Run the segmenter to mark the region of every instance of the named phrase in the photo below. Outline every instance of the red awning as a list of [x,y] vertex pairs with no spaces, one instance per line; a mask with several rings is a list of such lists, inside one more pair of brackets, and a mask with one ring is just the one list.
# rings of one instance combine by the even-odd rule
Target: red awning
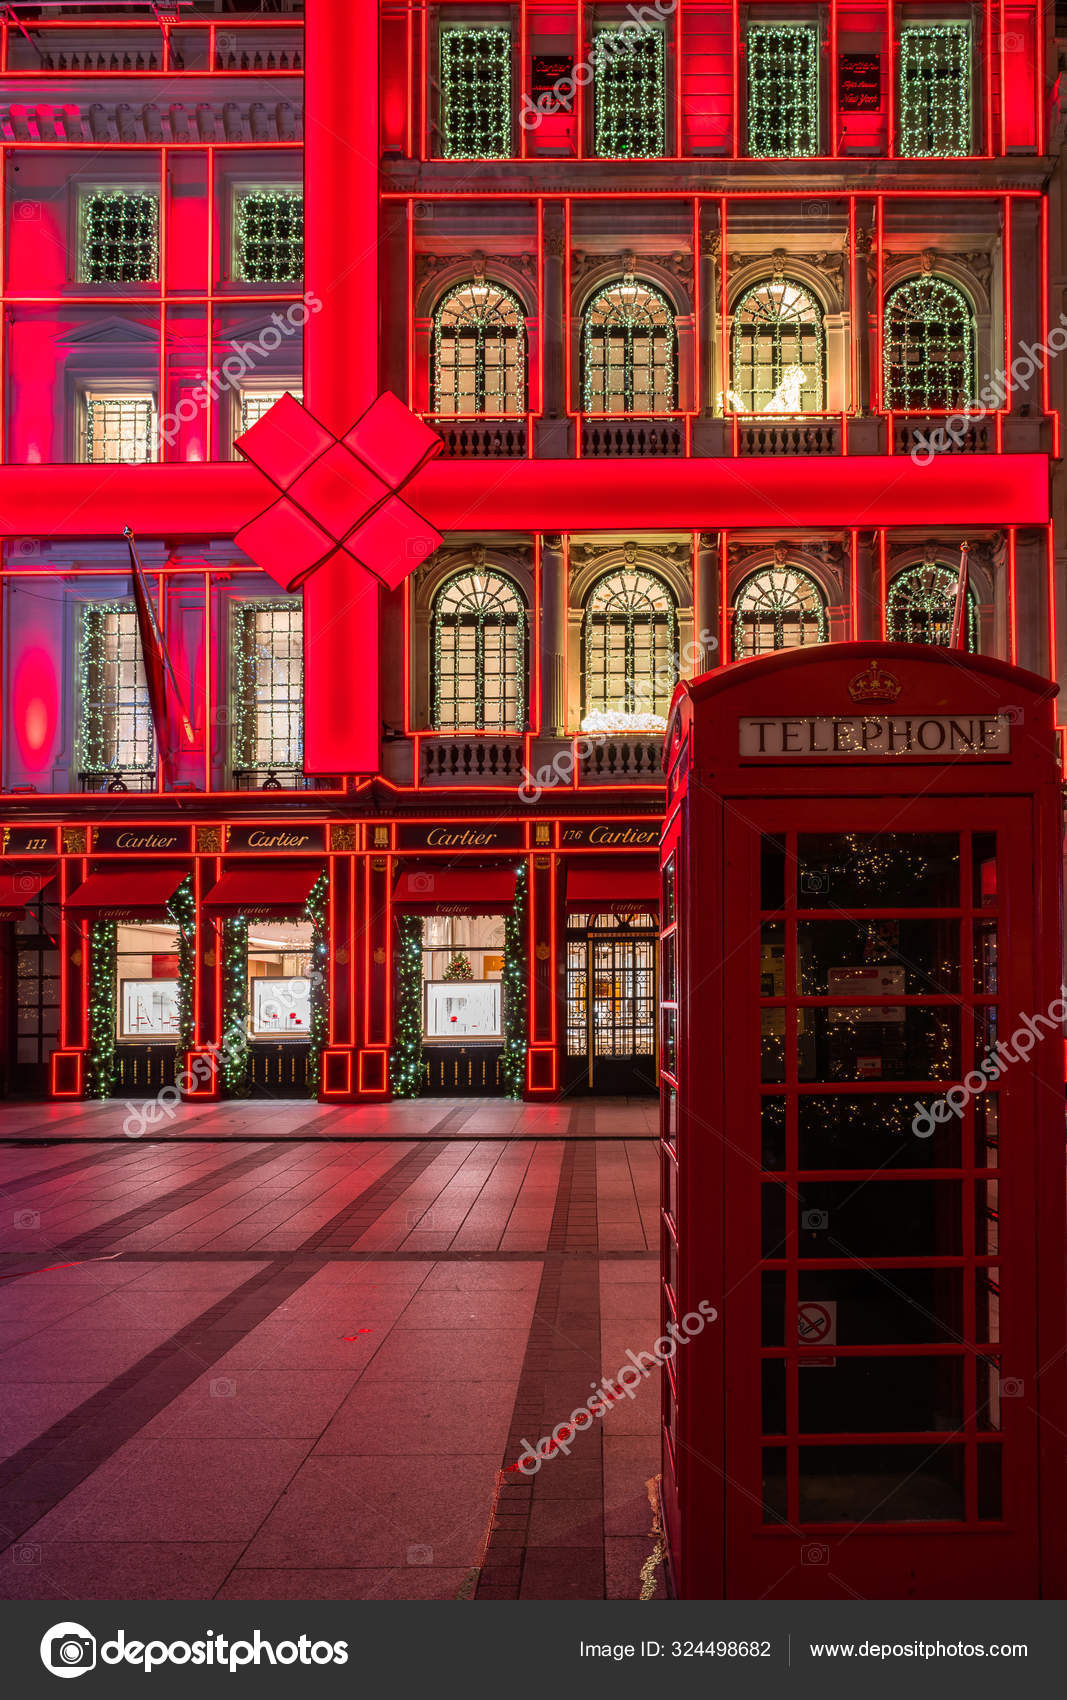
[[53,876],[51,871],[46,872],[32,871],[0,874],[0,919],[19,919],[27,905],[35,899]]
[[322,871],[320,863],[283,864],[257,863],[228,870],[207,895],[203,905],[218,918],[245,917],[272,920],[296,920],[302,915],[309,895]]
[[181,869],[153,867],[132,868],[126,867],[91,873],[86,880],[67,900],[68,910],[92,915],[96,919],[152,921],[166,918],[167,904],[183,881],[186,873]]
[[410,914],[433,915],[491,915],[509,913],[515,901],[516,872],[515,868],[439,868],[429,865],[423,868],[406,868],[398,875],[393,894],[394,905]]
[[607,865],[597,862],[571,864],[567,871],[566,903],[569,912],[658,913],[660,901],[660,877],[657,869],[646,866],[628,866],[626,859],[620,857]]

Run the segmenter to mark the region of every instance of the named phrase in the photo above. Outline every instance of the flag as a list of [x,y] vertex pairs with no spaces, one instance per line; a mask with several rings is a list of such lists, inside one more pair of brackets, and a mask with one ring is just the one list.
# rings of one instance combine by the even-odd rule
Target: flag
[[131,528],[123,530],[130,554],[136,610],[150,706],[158,751],[165,761],[168,747],[167,724],[168,687],[172,693],[186,738],[192,744],[194,737],[193,728],[184,707],[178,683],[157,618]]
[[967,614],[969,541],[961,543],[961,554],[949,644],[953,648],[967,648]]

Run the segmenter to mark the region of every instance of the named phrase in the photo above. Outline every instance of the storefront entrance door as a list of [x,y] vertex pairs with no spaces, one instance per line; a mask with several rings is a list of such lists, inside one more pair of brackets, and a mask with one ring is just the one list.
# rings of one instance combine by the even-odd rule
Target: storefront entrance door
[[[981,1597],[1037,1594],[1038,1513],[1032,1076],[1001,1052],[996,1080],[972,1073],[1019,1029],[1032,982],[1031,815],[1024,801],[910,803],[886,831],[884,804],[820,802],[815,829],[798,828],[795,804],[752,803],[727,820],[726,952],[740,994],[725,1000],[724,1054],[729,1061],[725,1142],[723,1324],[725,1360],[726,1593],[732,1597]],[[1060,1046],[1058,1021],[1034,1042]],[[971,1090],[944,1095],[970,1074]]]
[[598,914],[569,916],[567,940],[567,1043],[570,1084],[603,1094],[654,1094],[658,1089],[655,1018],[658,925],[651,915]]

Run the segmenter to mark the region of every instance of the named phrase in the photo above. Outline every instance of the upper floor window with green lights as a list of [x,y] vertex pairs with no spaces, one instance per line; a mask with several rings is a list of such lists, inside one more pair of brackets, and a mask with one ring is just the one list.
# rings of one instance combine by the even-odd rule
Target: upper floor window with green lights
[[299,189],[257,188],[237,193],[234,205],[234,277],[241,281],[259,283],[290,283],[302,280],[304,265],[304,218],[303,195]]
[[904,157],[962,157],[973,152],[972,31],[968,21],[907,23],[901,27],[899,74],[899,154]]
[[599,158],[657,158],[666,154],[666,41],[663,29],[633,22],[605,27],[597,31],[590,56],[593,72],[594,120],[594,151]]
[[513,153],[512,70],[513,51],[511,31],[506,27],[476,27],[455,25],[442,27],[439,38],[441,122],[441,152],[446,159],[494,159],[510,157]]
[[763,23],[750,25],[747,36],[748,90],[747,131],[749,154],[754,157],[798,158],[819,153],[819,32],[815,23]]
[[124,188],[110,188],[83,192],[79,205],[79,277],[83,282],[119,284],[156,282],[159,278],[158,197],[154,194]]

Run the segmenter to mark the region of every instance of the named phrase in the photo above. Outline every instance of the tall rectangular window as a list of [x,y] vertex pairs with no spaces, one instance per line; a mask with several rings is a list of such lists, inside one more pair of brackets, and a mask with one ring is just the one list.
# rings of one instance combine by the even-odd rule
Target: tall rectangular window
[[115,189],[84,193],[80,201],[79,278],[86,282],[119,284],[157,281],[159,274],[158,226],[159,222],[158,197],[152,194]]
[[88,391],[84,398],[83,437],[81,459],[93,463],[143,463],[155,460],[157,447],[157,428],[155,398],[151,395]]
[[78,660],[78,686],[79,724],[77,744],[80,771],[88,781],[113,773],[154,774],[156,763],[155,738],[136,613],[132,605],[124,603],[97,603],[83,605]]
[[250,601],[234,608],[232,638],[234,711],[232,758],[235,780],[255,782],[275,774],[303,772],[303,607],[300,599]]
[[594,152],[606,158],[658,158],[666,153],[666,45],[664,32],[659,28],[630,24],[617,27],[605,27],[597,32],[591,56],[594,76]]
[[973,152],[972,81],[972,48],[971,25],[966,22],[904,24],[901,28],[899,78],[899,153],[905,157],[963,157]]
[[446,26],[440,32],[440,68],[442,151],[445,158],[504,158],[512,156],[512,40],[509,28]]
[[304,209],[302,192],[298,190],[262,190],[240,193],[235,197],[233,272],[235,280],[262,283],[287,283],[302,281],[304,268]]
[[819,32],[816,24],[773,24],[751,24],[747,36],[748,86],[748,153],[754,157],[779,157],[790,158],[815,155],[819,150]]

